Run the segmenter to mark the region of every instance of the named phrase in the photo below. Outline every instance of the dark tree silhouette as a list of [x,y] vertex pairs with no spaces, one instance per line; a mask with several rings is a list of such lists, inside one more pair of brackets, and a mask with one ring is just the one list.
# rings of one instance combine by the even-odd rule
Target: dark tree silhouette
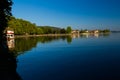
[[12,3],[13,5],[12,0],[0,0],[0,33],[2,34],[4,30],[7,26],[7,24],[9,17],[9,16],[13,15],[11,13],[12,5]]
[[8,21],[10,16],[12,15],[11,13],[12,3],[13,5],[12,0],[0,0],[0,80],[19,80],[21,79],[19,75],[18,75],[16,71],[17,65],[16,57],[14,57],[13,53],[9,52],[9,50],[6,43],[7,43],[7,39],[6,38],[3,34],[4,31],[7,26]]

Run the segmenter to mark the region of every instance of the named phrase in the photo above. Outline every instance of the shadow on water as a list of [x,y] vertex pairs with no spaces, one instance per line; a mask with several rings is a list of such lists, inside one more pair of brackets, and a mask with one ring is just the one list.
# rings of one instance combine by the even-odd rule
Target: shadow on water
[[[6,43],[6,39],[1,39],[0,40],[3,40],[1,41],[0,42],[0,80],[21,80],[21,78],[18,74],[16,70],[17,66],[17,62],[16,58],[15,53],[9,50]],[[4,42],[2,41],[4,40]]]

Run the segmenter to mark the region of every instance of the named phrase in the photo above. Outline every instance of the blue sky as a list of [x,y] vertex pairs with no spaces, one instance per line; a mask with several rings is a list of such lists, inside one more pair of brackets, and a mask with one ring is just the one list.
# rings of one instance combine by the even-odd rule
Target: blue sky
[[36,25],[44,26],[47,25],[52,26],[65,28],[68,26],[72,26],[73,29],[104,29],[108,28],[112,30],[120,30],[120,0],[13,0],[14,4],[13,5],[12,12],[14,17],[15,16],[17,18],[21,18],[29,21],[33,23],[36,23]]

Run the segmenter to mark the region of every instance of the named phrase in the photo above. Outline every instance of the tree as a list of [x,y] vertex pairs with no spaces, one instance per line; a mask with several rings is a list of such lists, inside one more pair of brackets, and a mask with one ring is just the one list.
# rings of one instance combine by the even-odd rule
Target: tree
[[68,26],[66,31],[68,32],[66,33],[71,33],[72,29],[71,30],[71,26]]
[[66,30],[64,28],[60,30],[61,35],[62,34],[65,34],[66,32]]
[[7,26],[7,23],[9,19],[9,15],[10,17],[12,15],[11,11],[11,7],[13,3],[12,0],[0,0],[0,34],[1,36],[4,30]]
[[12,4],[12,0],[0,0],[0,67],[1,65],[0,70],[3,70],[1,71],[0,72],[0,77],[1,75],[0,80],[9,80],[7,79],[12,80],[19,80],[22,78],[17,74],[16,70],[17,66],[17,61],[12,52],[10,52],[7,46],[7,42],[5,41],[7,41],[5,37],[3,36],[3,32],[7,26],[8,24],[9,17],[12,15],[11,12],[11,7],[13,3]]
[[105,29],[104,31],[103,29],[103,33],[109,33],[111,31],[109,29]]

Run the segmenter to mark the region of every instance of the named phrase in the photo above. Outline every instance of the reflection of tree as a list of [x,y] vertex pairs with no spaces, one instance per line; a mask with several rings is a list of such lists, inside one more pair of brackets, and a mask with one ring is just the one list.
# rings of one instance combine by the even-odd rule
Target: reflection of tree
[[43,43],[47,43],[57,40],[61,39],[65,39],[65,37],[61,36],[43,36],[45,37],[40,37],[39,42]]
[[34,47],[36,47],[37,41],[37,39],[35,38],[16,38],[15,41],[15,46],[14,51],[18,52],[22,52],[27,51]]
[[[25,53],[23,52],[28,51],[35,47],[36,47],[38,42],[41,43],[46,44],[44,43],[49,43],[53,41],[61,40],[65,40],[69,43],[73,42],[72,41],[72,37],[70,36],[42,36],[40,37],[34,37],[20,38],[16,38],[15,41],[15,48],[11,50],[14,54],[14,56],[18,56],[20,54]],[[99,38],[101,36],[110,36],[107,34],[99,34]],[[86,35],[80,35],[80,38],[86,38]],[[88,35],[92,37],[93,36],[95,35]]]
[[46,44],[44,43],[49,43],[56,40],[56,41],[62,39],[63,40],[67,40],[67,41],[69,44],[72,40],[73,39],[69,36],[43,36],[39,37],[34,37],[20,38],[16,38],[15,41],[15,47],[16,48],[9,50],[15,54],[13,55],[17,57],[19,54],[25,53],[23,52],[28,51],[35,47],[36,47],[36,46],[38,42],[41,43]]
[[103,36],[106,37],[110,36],[110,33],[104,33]]
[[66,36],[61,36],[61,39],[64,41],[66,38]]
[[70,43],[72,42],[72,37],[71,36],[67,36],[67,42]]

